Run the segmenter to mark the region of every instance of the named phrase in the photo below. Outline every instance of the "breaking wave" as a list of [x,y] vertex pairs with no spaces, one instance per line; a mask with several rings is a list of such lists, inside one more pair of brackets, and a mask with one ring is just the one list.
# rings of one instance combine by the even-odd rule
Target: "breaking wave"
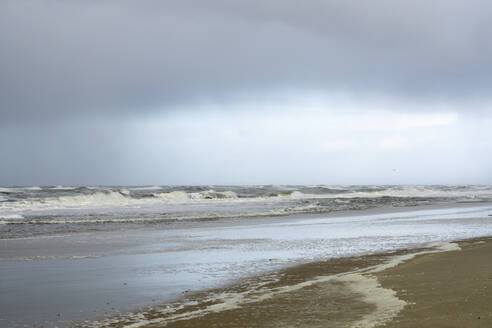
[[159,190],[163,188],[159,186],[140,186],[138,187],[129,187],[126,189],[134,191],[153,190]]
[[8,194],[11,193],[22,193],[22,190],[17,188],[10,188],[4,187],[0,187],[0,193]]
[[67,186],[57,185],[57,186],[50,188],[53,190],[73,190],[77,189],[77,187]]
[[30,187],[23,187],[22,189],[30,191],[41,191],[42,189],[41,187],[37,186],[34,186]]
[[[386,206],[412,206],[437,202],[476,201],[492,201],[492,187],[487,186],[301,186],[190,186],[92,187],[46,187],[0,187],[0,223],[4,229],[0,229],[0,236],[11,238],[14,232],[10,228],[16,228],[15,233],[22,236],[37,233],[45,234],[50,231],[49,224],[54,228],[63,224],[77,225],[83,230],[82,224],[121,223],[147,223],[183,220],[211,220],[225,218],[275,216],[282,216],[296,214],[306,214],[325,213],[343,210],[355,210]],[[48,225],[35,231],[22,225]]]
[[[352,187],[325,187],[321,186],[289,187],[237,187],[233,190],[216,190],[212,189],[195,191],[175,190],[156,192],[155,191],[163,188],[158,186],[146,187],[108,188],[90,189],[81,186],[75,190],[69,189],[75,187],[65,187],[58,186],[48,188],[42,191],[48,194],[44,197],[37,197],[38,193],[34,194],[36,197],[20,195],[19,188],[0,188],[0,215],[2,210],[11,210],[20,209],[34,210],[72,208],[88,208],[138,206],[157,204],[164,204],[224,202],[287,201],[291,200],[318,199],[345,199],[364,198],[371,199],[385,197],[407,198],[411,197],[422,198],[450,197],[471,199],[492,198],[492,188],[488,186],[462,187],[458,186],[444,187],[412,186],[400,186],[384,187],[380,186]],[[21,188],[30,191],[40,191],[40,187]],[[50,192],[54,192],[56,196],[51,196]],[[194,186],[195,190],[200,188]]]
[[164,193],[156,193],[152,194],[154,197],[169,201],[182,201],[205,200],[232,199],[237,199],[238,197],[236,193],[232,191],[217,192],[213,190],[208,190],[201,192],[193,192],[189,193],[182,191],[175,191]]

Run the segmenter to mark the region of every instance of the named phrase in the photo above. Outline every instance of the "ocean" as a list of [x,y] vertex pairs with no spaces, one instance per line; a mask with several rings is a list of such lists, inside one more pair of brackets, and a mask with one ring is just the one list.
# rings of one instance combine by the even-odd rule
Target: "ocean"
[[262,185],[260,186],[64,186],[0,187],[0,239],[90,231],[107,231],[138,228],[144,226],[161,226],[178,221],[218,220],[228,218],[285,216],[297,214],[327,213],[344,210],[356,210],[387,206],[407,206],[448,202],[473,202],[492,200],[492,187],[488,186],[332,186],[320,185],[306,186],[284,185]]

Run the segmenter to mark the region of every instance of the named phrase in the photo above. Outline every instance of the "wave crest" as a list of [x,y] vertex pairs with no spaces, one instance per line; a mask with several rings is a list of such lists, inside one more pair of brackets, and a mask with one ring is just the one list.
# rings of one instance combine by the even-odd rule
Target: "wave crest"
[[154,197],[172,202],[182,202],[198,200],[208,200],[231,199],[237,199],[238,195],[232,191],[227,191],[217,192],[213,190],[209,190],[201,192],[193,192],[189,193],[182,191],[176,191],[160,193],[156,193],[152,194]]

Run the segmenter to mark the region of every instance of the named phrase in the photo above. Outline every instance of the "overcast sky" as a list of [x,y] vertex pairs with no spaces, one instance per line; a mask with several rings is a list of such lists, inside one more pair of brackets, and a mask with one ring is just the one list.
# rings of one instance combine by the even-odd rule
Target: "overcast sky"
[[289,0],[207,1],[175,0],[26,1],[2,0],[0,4],[0,185],[179,184],[492,184],[492,33],[492,2],[485,0],[379,0],[369,1]]

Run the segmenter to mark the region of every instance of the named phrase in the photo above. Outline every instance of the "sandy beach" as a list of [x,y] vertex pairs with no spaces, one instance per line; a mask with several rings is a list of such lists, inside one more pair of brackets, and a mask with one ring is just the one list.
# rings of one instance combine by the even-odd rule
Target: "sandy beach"
[[[424,249],[333,260],[307,264],[265,276],[250,279],[242,284],[189,296],[186,306],[173,313],[166,313],[166,309],[155,309],[146,313],[147,319],[134,325],[106,322],[107,327],[311,327],[489,327],[492,323],[492,261],[492,238],[482,238],[452,243],[441,249]],[[228,294],[230,302],[225,305],[217,303],[210,295]]]
[[183,297],[173,302],[144,308],[101,320],[84,322],[80,327],[331,327],[422,327],[422,321],[425,327],[489,327],[492,319],[491,312],[492,296],[490,292],[492,280],[492,238],[483,237],[457,241],[448,241],[429,243],[425,247],[402,249],[397,251],[332,259],[301,264],[238,280],[226,287],[199,292],[185,291]]
[[479,239],[459,242],[462,251],[457,251],[424,255],[385,271],[377,274],[378,279],[383,287],[395,290],[397,297],[408,303],[405,307],[386,327],[457,327],[492,327],[492,238]]

